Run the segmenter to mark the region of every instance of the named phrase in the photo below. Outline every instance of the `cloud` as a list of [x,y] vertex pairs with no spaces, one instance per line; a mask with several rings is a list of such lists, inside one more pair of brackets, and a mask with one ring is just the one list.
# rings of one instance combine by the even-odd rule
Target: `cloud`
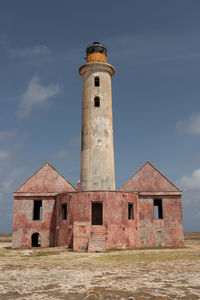
[[2,192],[5,193],[10,193],[10,194],[16,189],[19,184],[19,178],[21,178],[23,174],[24,170],[23,168],[18,168],[13,170],[9,173],[8,173],[5,179],[1,181],[0,186]]
[[51,160],[64,159],[68,158],[73,154],[69,151],[59,151],[58,153],[49,157]]
[[17,113],[17,115],[19,119],[23,119],[29,116],[33,108],[42,106],[45,103],[52,97],[59,93],[60,91],[60,86],[56,84],[47,86],[42,86],[40,83],[40,77],[38,76],[34,76],[30,81],[26,90],[22,97],[22,101],[20,102],[19,107]]
[[183,176],[180,180],[180,184],[181,186],[186,192],[191,191],[193,192],[196,191],[200,193],[200,169],[196,169],[192,174],[192,176]]
[[191,176],[184,176],[180,179],[179,184],[180,186],[183,190],[183,211],[184,223],[187,231],[199,231],[200,206],[200,175],[200,168],[195,170],[194,170]]
[[10,154],[8,152],[4,150],[0,150],[0,162],[2,162],[6,161],[10,159]]
[[177,130],[182,132],[186,132],[190,134],[200,134],[200,113],[194,113],[189,116],[188,119],[184,120],[181,120],[177,122]]
[[8,138],[16,136],[16,131],[0,131],[0,142]]
[[43,45],[37,45],[31,48],[14,49],[10,49],[9,52],[12,56],[17,57],[36,56],[34,55],[49,54],[51,52],[49,48],[47,46]]

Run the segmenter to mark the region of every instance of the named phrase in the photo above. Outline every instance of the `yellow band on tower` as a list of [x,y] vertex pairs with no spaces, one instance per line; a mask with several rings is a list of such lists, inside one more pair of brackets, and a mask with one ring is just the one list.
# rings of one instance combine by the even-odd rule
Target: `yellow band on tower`
[[87,62],[107,62],[107,56],[105,54],[97,52],[92,52],[94,53],[90,53],[87,57]]

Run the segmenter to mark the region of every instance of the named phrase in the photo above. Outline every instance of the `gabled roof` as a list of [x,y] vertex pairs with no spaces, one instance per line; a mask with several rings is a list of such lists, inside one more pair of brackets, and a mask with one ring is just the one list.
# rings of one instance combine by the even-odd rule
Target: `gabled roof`
[[25,193],[35,192],[48,193],[52,192],[57,193],[59,193],[69,191],[75,191],[75,188],[57,171],[52,165],[47,162],[36,172],[23,184],[16,190],[16,192]]
[[158,170],[149,162],[147,161],[127,182],[122,186],[120,190],[129,191],[143,191],[147,192],[156,191],[163,191],[161,192],[171,191],[180,192],[180,190],[172,183]]

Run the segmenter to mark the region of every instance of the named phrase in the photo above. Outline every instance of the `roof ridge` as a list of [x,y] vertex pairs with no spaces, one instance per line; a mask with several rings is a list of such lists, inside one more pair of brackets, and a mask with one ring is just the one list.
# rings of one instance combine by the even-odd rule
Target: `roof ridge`
[[36,171],[23,183],[19,186],[15,192],[16,192],[24,185],[32,178],[46,165],[48,165],[62,177],[68,184],[76,190],[74,186],[58,171],[57,170],[55,167],[53,167],[48,161],[46,162]]
[[178,191],[181,192],[181,190],[174,184],[164,175],[151,163],[148,161],[146,161],[131,177],[121,186],[120,190],[136,175],[144,166],[148,164],[155,170],[164,178]]

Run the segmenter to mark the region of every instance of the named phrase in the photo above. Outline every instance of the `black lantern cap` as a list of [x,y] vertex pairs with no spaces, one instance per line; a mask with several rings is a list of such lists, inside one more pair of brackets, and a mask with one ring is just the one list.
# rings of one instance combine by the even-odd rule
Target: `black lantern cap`
[[93,44],[89,45],[86,49],[86,53],[87,57],[90,53],[98,52],[96,53],[102,53],[106,55],[107,57],[107,48],[103,45],[96,41],[97,42],[93,42]]

